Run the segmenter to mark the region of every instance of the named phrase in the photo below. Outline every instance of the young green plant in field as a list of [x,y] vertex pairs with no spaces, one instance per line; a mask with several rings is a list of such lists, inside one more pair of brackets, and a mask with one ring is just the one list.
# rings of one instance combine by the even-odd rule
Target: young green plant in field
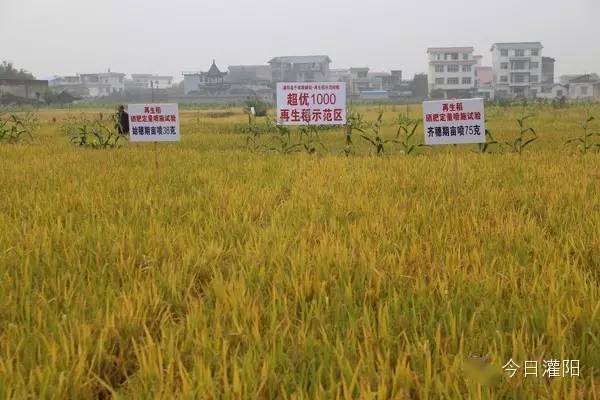
[[593,142],[595,136],[600,136],[600,131],[595,131],[591,129],[590,124],[596,119],[588,108],[586,111],[586,116],[584,121],[581,126],[582,130],[582,135],[578,137],[574,137],[566,141],[565,144],[566,145],[577,143],[580,151],[584,154],[591,150],[596,149],[600,149],[600,143]]
[[530,114],[517,118],[517,122],[519,126],[520,131],[518,136],[511,142],[505,142],[511,149],[512,152],[517,153],[521,155],[524,149],[529,145],[538,139],[537,133],[534,128],[527,126],[526,121],[534,116]]
[[345,144],[343,152],[347,156],[353,153],[353,135],[354,131],[356,131],[364,134],[364,129],[365,125],[364,123],[362,114],[356,111],[351,110],[348,112],[346,125],[344,127]]
[[[478,153],[482,154],[489,153],[490,147],[493,145],[499,144],[498,143],[494,138],[490,130],[486,128],[485,132],[486,136],[486,142],[484,143],[479,143],[477,144],[478,148]],[[487,119],[486,122],[487,124]]]
[[482,154],[489,153],[490,148],[493,144],[494,145],[499,143],[494,139],[492,134],[490,130],[486,128],[486,142],[484,143],[478,143],[478,153]]
[[393,140],[394,143],[400,144],[402,150],[402,154],[409,155],[416,151],[418,148],[431,147],[421,143],[414,143],[415,134],[421,121],[418,119],[414,119],[400,113],[396,121],[398,128],[396,136]]
[[259,138],[262,130],[256,125],[256,121],[255,116],[251,113],[249,108],[245,110],[248,117],[248,125],[242,129],[246,136],[246,146],[249,150],[256,151],[259,147]]
[[274,121],[269,119],[268,121],[269,129],[275,132],[271,137],[277,144],[274,146],[266,146],[267,150],[277,151],[283,154],[289,154],[294,152],[298,152],[302,146],[302,143],[294,142],[291,129],[287,126],[278,124]]
[[373,134],[369,135],[365,132],[360,135],[363,139],[372,145],[375,150],[377,155],[385,155],[385,145],[388,143],[394,141],[391,139],[384,139],[381,132],[383,124],[383,110],[379,114],[377,119],[371,124],[371,130]]
[[119,135],[116,123],[115,116],[112,117],[110,122],[105,121],[102,113],[96,118],[90,119],[84,116],[72,118],[66,121],[64,125],[64,131],[70,139],[70,142],[81,147],[96,149],[107,149],[120,147],[120,140],[123,136]]
[[300,141],[305,151],[309,154],[314,154],[317,152],[317,148],[320,147],[325,151],[327,151],[326,147],[323,143],[319,132],[324,128],[316,125],[306,125],[299,128],[298,132],[300,136]]
[[35,115],[30,113],[28,113],[21,117],[16,114],[11,114],[6,117],[0,115],[0,143],[16,144],[20,142],[23,138],[27,137],[31,139],[33,138],[33,133],[39,124]]

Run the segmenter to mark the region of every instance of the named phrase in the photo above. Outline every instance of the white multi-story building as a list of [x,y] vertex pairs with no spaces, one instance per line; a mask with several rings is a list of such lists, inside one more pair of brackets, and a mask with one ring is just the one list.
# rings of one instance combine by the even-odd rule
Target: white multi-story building
[[494,78],[495,93],[496,97],[519,97],[534,98],[541,92],[542,86],[542,53],[543,47],[540,42],[521,42],[519,43],[496,43],[491,47]]
[[152,89],[150,88],[159,89],[166,89],[171,87],[173,83],[173,77],[171,76],[160,75],[146,74],[132,74],[131,76],[132,78],[130,83],[132,87]]
[[271,67],[273,82],[321,82],[329,80],[330,65],[332,61],[327,55],[316,55],[314,56],[293,56],[275,57],[268,62]]
[[112,72],[103,73],[80,74],[73,76],[57,77],[50,82],[50,86],[59,91],[67,91],[73,95],[88,98],[102,97],[117,94],[123,93],[125,85],[125,74]]
[[473,95],[475,91],[475,67],[478,63],[479,57],[474,55],[474,47],[437,47],[427,49],[429,65],[428,74],[429,96],[437,98],[452,98],[469,97]]
[[124,91],[124,82],[125,74],[112,72],[108,72],[104,73],[82,74],[79,75],[82,85],[88,89],[90,97],[99,97],[108,96],[112,94],[121,93]]

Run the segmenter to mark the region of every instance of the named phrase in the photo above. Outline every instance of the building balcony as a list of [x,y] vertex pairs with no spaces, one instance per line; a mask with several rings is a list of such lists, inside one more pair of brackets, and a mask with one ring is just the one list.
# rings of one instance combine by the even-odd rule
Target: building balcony
[[531,59],[531,57],[529,56],[512,56],[508,58],[510,62],[511,61],[530,61]]
[[470,90],[475,88],[475,84],[435,84],[432,86],[432,90]]
[[468,59],[470,60],[430,60],[429,63],[431,65],[453,65],[451,64],[460,65],[475,65],[477,64],[477,60],[473,59]]
[[531,84],[531,82],[527,81],[525,82],[510,82],[510,86],[519,87],[523,87],[530,86]]

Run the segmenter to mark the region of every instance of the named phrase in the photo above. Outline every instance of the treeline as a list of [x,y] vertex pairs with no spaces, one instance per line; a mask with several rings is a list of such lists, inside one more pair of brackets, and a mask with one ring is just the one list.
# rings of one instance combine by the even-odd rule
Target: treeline
[[36,79],[33,74],[23,69],[16,69],[12,63],[7,61],[3,61],[0,65],[0,79],[13,79],[32,80]]

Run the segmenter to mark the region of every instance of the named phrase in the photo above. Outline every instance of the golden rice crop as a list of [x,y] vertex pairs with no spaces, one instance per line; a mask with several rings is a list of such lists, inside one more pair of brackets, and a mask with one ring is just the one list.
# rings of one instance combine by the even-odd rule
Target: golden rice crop
[[[350,398],[373,399],[600,399],[600,155],[563,147],[564,140],[576,135],[585,112],[581,106],[558,110],[538,107],[530,122],[541,137],[521,154],[475,154],[476,146],[428,149],[422,156],[403,156],[391,145],[389,156],[375,157],[368,145],[355,138],[356,156],[343,157],[344,139],[341,130],[322,133],[330,152],[313,155],[247,151],[243,135],[233,133],[233,125],[246,123],[242,112],[213,119],[191,109],[183,110],[182,143],[159,146],[160,174],[155,173],[153,145],[129,145],[117,150],[86,150],[70,145],[60,130],[60,121],[81,111],[44,110],[38,113],[43,126],[32,142],[0,146],[0,398],[105,398],[267,399]],[[509,378],[501,367],[511,358],[521,365],[526,360],[581,360],[580,378]],[[489,127],[500,142],[517,136],[519,108],[489,108]],[[386,122],[405,108],[384,107]],[[379,109],[362,107],[367,120],[375,120]],[[455,157],[459,166],[458,188],[453,173]],[[383,134],[394,135],[389,124]]]

